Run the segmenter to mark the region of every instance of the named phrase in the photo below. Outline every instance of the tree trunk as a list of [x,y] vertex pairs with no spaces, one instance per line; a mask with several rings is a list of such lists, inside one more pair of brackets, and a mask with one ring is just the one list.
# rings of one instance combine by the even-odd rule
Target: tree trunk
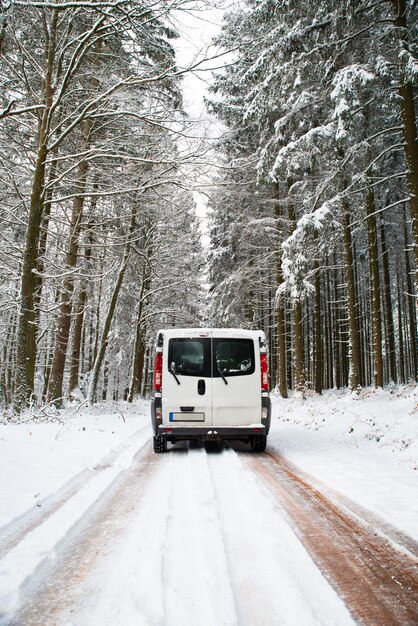
[[404,207],[404,239],[405,261],[406,277],[407,291],[406,298],[408,306],[411,350],[412,360],[412,370],[413,368],[412,378],[417,381],[418,371],[417,336],[417,331],[416,298],[413,277],[413,273],[411,267],[409,252],[409,246],[408,227],[406,219],[406,211]]
[[[106,360],[104,364],[103,373],[103,381],[102,396],[102,400],[105,401],[107,400],[108,389],[109,383],[109,362]],[[118,390],[117,392],[118,386],[118,382],[116,382],[116,387],[114,384],[114,392],[113,399],[117,400],[118,398]],[[118,381],[117,375],[116,377],[116,381]],[[115,390],[116,388],[116,392],[115,394]]]
[[[74,314],[74,327],[71,354],[70,374],[69,379],[69,385],[68,389],[70,397],[78,395],[77,391],[79,390],[79,369],[81,348],[83,327],[84,314],[87,298],[87,286],[85,278],[81,283]],[[86,248],[85,257],[87,263],[89,262],[91,255],[91,247],[90,245]]]
[[315,391],[319,394],[321,394],[323,389],[323,351],[322,347],[321,300],[321,277],[318,263],[315,261],[315,267],[316,271],[315,276]]
[[99,334],[101,311],[101,306],[103,287],[103,271],[105,258],[103,254],[100,265],[100,275],[98,291],[98,297],[96,305],[95,314],[91,316],[89,344],[89,372],[93,371],[92,370],[98,354],[100,333]]
[[47,401],[52,401],[58,406],[62,405],[64,371],[71,323],[72,301],[75,280],[73,270],[76,266],[78,253],[78,248],[84,202],[84,194],[86,186],[88,166],[88,162],[84,160],[79,164],[78,179],[76,185],[76,191],[78,195],[74,198],[68,247],[65,264],[67,275],[64,280],[63,287],[61,292],[59,313],[58,314],[54,353],[50,377],[48,386]]
[[[40,234],[38,251],[37,266],[35,277],[34,300],[35,324],[36,328],[39,324],[39,309],[42,297],[43,277],[48,238],[49,223],[51,215],[53,191],[57,168],[58,163],[57,159],[53,159],[51,163],[48,175],[48,180],[45,186],[43,211]],[[60,128],[55,132],[60,133]],[[36,332],[35,334],[35,342],[36,340]]]
[[[418,149],[413,87],[412,83],[409,78],[405,77],[402,68],[400,68],[400,77],[401,83],[399,89],[401,116],[403,128],[405,158],[407,169],[407,184],[410,196],[409,204],[412,224],[413,246],[413,251],[415,263],[415,271],[418,272]],[[394,24],[398,30],[398,35],[402,51],[409,52],[408,29],[411,25],[407,23],[407,13],[406,0],[392,0],[392,4],[395,16]]]
[[8,317],[7,331],[3,346],[2,354],[2,358],[0,361],[0,403],[3,403],[7,405],[11,404],[12,398],[12,387],[11,389],[12,378],[11,373],[14,359],[13,355],[14,351],[15,321],[16,316],[12,311]]
[[38,147],[32,186],[27,232],[23,254],[19,314],[16,342],[16,361],[14,407],[15,412],[19,414],[27,403],[34,389],[34,378],[36,358],[36,335],[34,301],[36,286],[35,270],[37,265],[39,244],[44,204],[43,199],[45,180],[46,161],[48,154],[48,144],[53,98],[52,80],[55,56],[55,42],[57,21],[59,12],[54,9],[51,14],[50,35],[46,52],[46,69],[44,83],[44,108],[38,132]]
[[382,251],[384,290],[385,315],[387,334],[388,362],[389,377],[391,381],[397,383],[396,358],[395,336],[393,315],[392,298],[390,280],[389,258],[386,240],[386,231],[383,217],[381,217],[380,227]]
[[349,389],[354,390],[360,386],[360,345],[357,320],[357,303],[354,270],[353,263],[354,265],[350,225],[350,217],[348,205],[344,207],[343,225],[344,231],[344,261],[345,275],[347,287],[347,303],[348,315],[349,337]]
[[326,273],[327,277],[326,282],[326,306],[323,308],[326,313],[325,319],[327,358],[327,387],[331,390],[334,386],[334,348],[333,341],[334,337],[333,332],[333,322],[332,299],[333,297],[331,281],[331,273],[329,267],[329,259],[327,256],[327,264],[328,268]]
[[[278,385],[278,376],[277,367],[278,357],[276,347],[277,340],[274,316],[275,307],[274,304],[275,300],[274,293],[275,290],[270,288],[268,292],[268,326],[269,330],[268,335],[268,345],[269,367],[271,374],[272,385],[275,389]],[[271,279],[269,281],[273,286],[273,280]]]
[[371,310],[372,330],[373,374],[375,387],[383,387],[383,366],[382,343],[381,304],[381,293],[379,269],[379,256],[377,236],[376,209],[373,192],[370,187],[367,192],[366,205],[369,259],[371,284]]
[[143,356],[141,360],[141,354],[143,354],[143,339],[142,317],[144,293],[147,288],[147,263],[144,268],[138,306],[135,337],[132,359],[131,371],[131,375],[127,400],[130,404],[133,400],[134,392],[138,389],[138,375],[140,368],[142,372],[143,360]]
[[293,326],[294,342],[294,390],[300,392],[305,389],[304,364],[303,361],[303,343],[302,320],[302,305],[300,300],[297,300],[294,304],[294,322]]
[[279,302],[277,309],[277,338],[278,350],[277,348],[278,356],[278,362],[277,366],[278,372],[278,387],[281,397],[286,398],[288,397],[287,377],[287,366],[286,345],[287,341],[286,332],[285,307],[283,302]]
[[135,337],[132,359],[131,374],[127,401],[132,402],[135,393],[140,393],[145,351],[144,339],[145,337],[145,330],[142,324],[142,316],[144,300],[149,288],[151,277],[151,269],[150,265],[153,252],[152,239],[154,233],[153,229],[148,227],[147,231],[148,233],[144,246],[146,252],[146,256],[143,268],[141,286],[139,298]]
[[338,286],[337,282],[338,278],[337,261],[335,251],[333,257],[333,298],[334,302],[333,311],[333,321],[332,325],[333,329],[334,353],[335,367],[335,385],[337,389],[340,389],[342,385],[342,368],[341,349],[342,343],[341,339],[340,316]]
[[[76,195],[73,201],[73,205],[68,248],[66,259],[67,276],[64,280],[61,296],[61,302],[57,321],[57,325],[54,354],[48,389],[48,401],[53,401],[58,405],[62,405],[64,371],[71,325],[72,301],[75,279],[72,269],[76,267],[81,226],[81,222],[83,213],[89,163],[86,159],[82,159],[78,167],[77,180],[75,184],[75,191]],[[97,67],[102,46],[102,41],[99,37],[94,46],[94,55],[92,63],[92,77],[90,83],[91,92],[95,92],[100,84],[95,72]],[[83,151],[88,152],[91,142],[91,136],[93,125],[91,118],[87,118],[82,125]]]
[[[79,385],[80,356],[82,349],[84,325],[84,314],[86,306],[87,296],[87,281],[85,277],[81,282],[77,301],[74,314],[74,327],[71,354],[71,358],[69,382],[69,396],[74,395],[78,395]],[[90,261],[92,253],[92,249],[93,239],[92,234],[93,218],[97,202],[96,196],[93,196],[91,203],[89,220],[87,226],[87,233],[88,242],[85,248],[85,264],[86,270],[90,265]],[[93,185],[93,192],[97,191],[98,185],[97,180]]]
[[137,355],[137,359],[136,370],[137,372],[135,393],[140,395],[142,386],[142,382],[144,370],[145,354],[145,334],[146,330],[145,328],[141,334],[139,348]]
[[[339,334],[341,342],[341,348],[342,378],[342,387],[348,387],[349,379],[349,357],[348,353],[349,341],[349,336],[348,321],[346,318],[346,312],[345,307],[342,302],[342,289],[344,289],[344,295],[346,294],[346,290],[344,287],[340,287],[339,296],[339,310],[338,314],[340,331]],[[338,273],[338,284],[342,286],[344,283],[344,272],[341,268]]]
[[100,370],[107,350],[109,335],[120,291],[128,263],[130,255],[132,235],[135,229],[136,217],[136,203],[134,202],[131,215],[131,221],[125,245],[124,253],[116,281],[102,333],[100,344],[91,374],[87,397],[89,405],[96,403],[97,388]]
[[304,313],[303,316],[305,323],[303,326],[303,339],[304,337],[303,355],[305,378],[305,385],[307,386],[312,385],[312,371],[313,355],[311,355],[311,309],[309,301],[305,301]]
[[[295,391],[301,391],[305,389],[305,377],[303,357],[303,339],[302,316],[302,308],[301,299],[294,301],[293,314],[293,328],[294,350],[294,387]],[[293,230],[296,226],[296,218],[295,209],[291,200],[289,208],[289,219]],[[288,183],[289,189],[291,185],[291,182],[289,179]]]
[[404,341],[402,321],[402,308],[402,294],[400,278],[398,273],[397,280],[397,294],[398,302],[397,300],[398,318],[398,333],[399,355],[399,362],[400,382],[405,384],[406,380],[405,366],[404,347]]
[[[281,397],[288,398],[286,346],[287,341],[286,334],[285,305],[283,296],[277,298],[276,321],[276,335],[278,360],[277,364],[278,380],[278,389]],[[277,236],[276,249],[276,281],[278,289],[283,282],[281,263],[282,262],[280,221],[283,217],[281,208],[278,201],[275,205],[276,229]],[[275,192],[278,200],[279,194],[278,186],[275,186]]]

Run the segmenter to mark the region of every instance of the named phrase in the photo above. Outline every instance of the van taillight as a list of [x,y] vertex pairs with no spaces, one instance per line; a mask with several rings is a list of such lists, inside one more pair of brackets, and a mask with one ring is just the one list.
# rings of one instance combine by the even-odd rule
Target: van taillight
[[161,352],[157,352],[155,356],[154,371],[154,391],[161,391],[162,385],[162,372],[163,356]]
[[267,354],[263,353],[260,354],[261,374],[261,387],[262,391],[269,391],[268,371],[268,367]]

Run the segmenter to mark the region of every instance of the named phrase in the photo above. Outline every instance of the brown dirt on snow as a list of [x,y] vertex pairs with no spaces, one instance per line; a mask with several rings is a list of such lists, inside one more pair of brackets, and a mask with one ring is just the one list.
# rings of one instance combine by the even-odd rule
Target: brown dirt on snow
[[[418,622],[418,561],[415,542],[408,540],[408,547],[393,544],[398,537],[387,536],[387,525],[383,524],[376,528],[376,516],[359,519],[359,511],[365,511],[357,506],[353,515],[346,511],[347,499],[343,501],[343,509],[331,501],[297,473],[293,466],[269,450],[263,455],[245,454],[241,457],[263,482],[285,511],[297,535],[328,580],[343,600],[357,622],[366,626],[416,626]],[[395,531],[392,535],[405,536]]]

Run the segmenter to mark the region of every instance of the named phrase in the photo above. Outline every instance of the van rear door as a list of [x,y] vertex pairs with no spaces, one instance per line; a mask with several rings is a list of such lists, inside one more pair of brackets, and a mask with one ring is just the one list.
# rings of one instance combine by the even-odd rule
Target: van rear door
[[199,426],[204,427],[212,425],[212,372],[211,339],[210,332],[189,332],[183,335],[169,331],[165,334],[163,354],[162,417],[164,427],[188,426],[193,427]]
[[241,335],[222,336],[222,331],[218,332],[214,331],[212,335],[213,401],[213,426],[245,426],[261,422],[261,379],[259,347],[258,337]]

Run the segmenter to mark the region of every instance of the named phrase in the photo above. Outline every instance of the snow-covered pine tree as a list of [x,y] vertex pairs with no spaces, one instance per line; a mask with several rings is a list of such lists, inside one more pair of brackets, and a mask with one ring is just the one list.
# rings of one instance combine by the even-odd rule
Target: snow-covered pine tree
[[[394,262],[385,240],[385,253],[382,257],[381,229],[377,227],[380,214],[392,225],[393,242],[400,241],[399,227],[411,233],[411,220],[403,220],[402,205],[409,202],[414,229],[414,202],[408,200],[414,161],[407,153],[406,170],[401,135],[405,133],[406,91],[399,102],[399,85],[412,80],[414,65],[411,40],[403,29],[400,48],[396,38],[401,14],[413,33],[416,28],[416,10],[412,4],[394,7],[395,2],[376,5],[326,2],[321,4],[246,0],[226,21],[219,41],[224,47],[238,47],[236,64],[226,69],[215,83],[218,99],[213,106],[236,139],[249,130],[253,144],[251,151],[243,141],[237,143],[241,155],[254,165],[259,185],[274,183],[292,225],[282,245],[279,294],[298,302],[305,300],[303,319],[299,308],[294,311],[295,384],[299,385],[302,349],[305,371],[310,370],[311,343],[323,343],[326,379],[323,384],[348,384],[353,390],[359,384],[381,383],[394,377],[394,367],[389,358],[395,344],[405,344],[405,329],[399,329],[397,338],[393,337],[393,324],[387,322],[396,310],[396,302],[388,294],[384,316],[380,286],[385,274],[382,258],[389,268]],[[325,345],[320,334],[320,320],[312,324],[313,310],[319,315],[321,302],[325,327],[331,329],[338,323],[341,331],[326,333]],[[416,371],[407,358],[402,379],[416,378]],[[407,252],[401,273],[406,278],[412,260]],[[407,321],[416,328],[415,312],[406,313]],[[415,343],[415,331],[407,330],[407,343]],[[341,314],[341,305],[346,302],[345,324]],[[313,307],[311,292],[315,289],[317,306]],[[340,343],[347,340],[348,331],[348,350],[341,349]],[[320,293],[327,293],[327,302],[323,301]],[[349,368],[340,360],[349,358]]]

